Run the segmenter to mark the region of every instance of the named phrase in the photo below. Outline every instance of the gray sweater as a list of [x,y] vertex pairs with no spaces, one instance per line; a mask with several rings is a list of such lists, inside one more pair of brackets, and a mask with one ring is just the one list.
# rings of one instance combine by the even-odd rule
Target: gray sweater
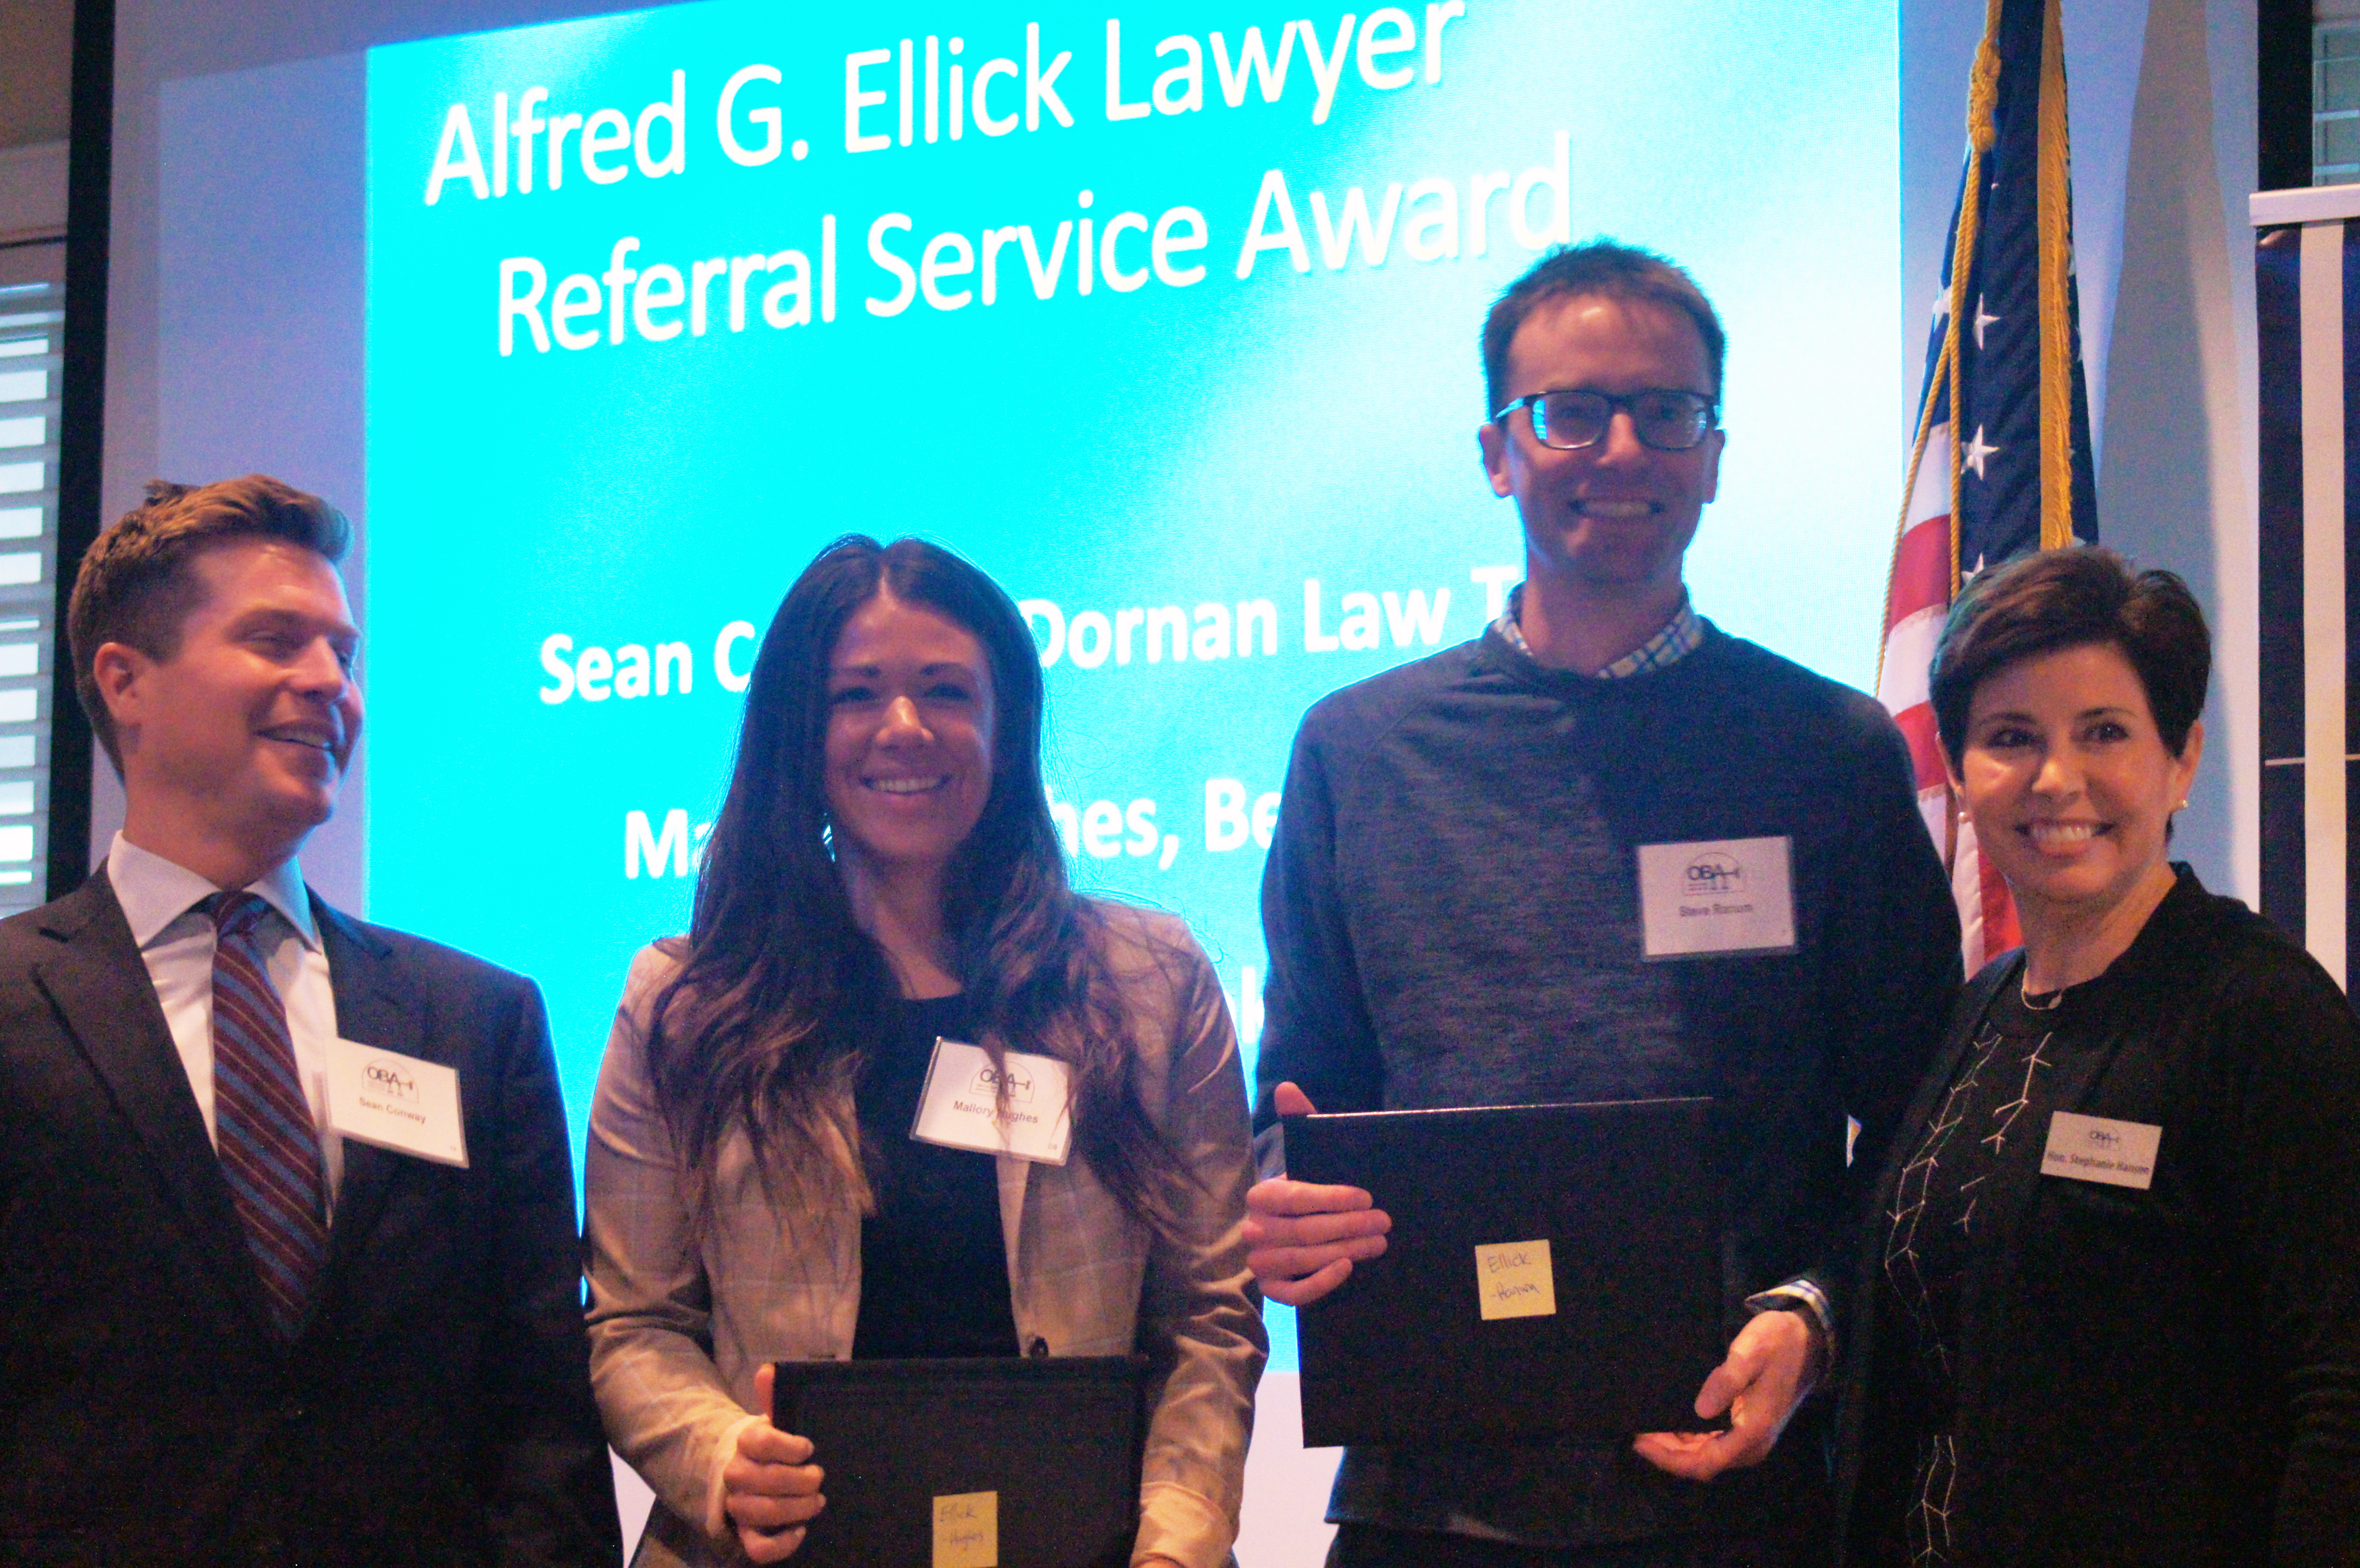
[[[1291,1079],[1327,1111],[1709,1094],[1717,1099],[1717,1171],[1724,1188],[1729,1330],[1742,1324],[1746,1294],[1805,1275],[1841,1302],[1858,1199],[1932,1050],[1959,975],[1957,917],[1917,807],[1905,744],[1872,699],[1714,628],[1698,650],[1666,670],[1608,681],[1543,668],[1494,633],[1334,693],[1307,714],[1296,739],[1262,897],[1270,969],[1256,1122],[1269,1126],[1275,1083]],[[1703,1530],[1800,1541],[1820,1528],[1827,1504],[1821,1421],[1800,1417],[1768,1464],[1703,1487],[1661,1475],[1617,1444],[1564,1443],[1537,1448],[1348,1452],[1329,1517],[1565,1547]],[[1639,845],[1764,837],[1791,840],[1796,951],[1654,962],[1644,959],[1635,862]],[[1861,1122],[1858,1163],[1845,1164],[1846,1116]]]

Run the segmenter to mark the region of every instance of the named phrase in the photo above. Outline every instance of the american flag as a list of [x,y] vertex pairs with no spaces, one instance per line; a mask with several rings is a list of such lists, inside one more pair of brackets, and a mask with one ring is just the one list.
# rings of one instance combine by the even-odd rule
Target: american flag
[[1927,371],[1889,582],[1877,693],[1910,743],[1921,813],[1951,873],[1968,974],[2021,941],[2012,899],[1954,810],[1928,699],[1928,667],[1951,598],[1974,573],[2028,550],[2096,540],[2096,523],[2072,257],[2061,0],[1989,0],[1986,27],[1969,82],[1969,143],[1927,355]]

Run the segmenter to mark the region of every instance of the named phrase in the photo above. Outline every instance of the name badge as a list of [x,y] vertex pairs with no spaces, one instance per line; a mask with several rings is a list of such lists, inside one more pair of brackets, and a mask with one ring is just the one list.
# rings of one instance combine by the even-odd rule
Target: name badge
[[1049,1057],[1013,1051],[1003,1052],[1006,1098],[1000,1097],[1002,1068],[979,1046],[938,1037],[911,1135],[915,1139],[952,1148],[993,1154],[1008,1153],[1035,1162],[1064,1165],[1071,1141],[1068,1069]]
[[331,1128],[343,1137],[442,1164],[464,1168],[468,1165],[456,1070],[391,1051],[339,1039],[331,1041],[326,1055],[327,1119]]
[[2060,1112],[2053,1113],[2042,1162],[2043,1174],[2143,1190],[2150,1188],[2162,1130],[2158,1126]]
[[1774,837],[1641,845],[1637,850],[1644,957],[1652,961],[1717,954],[1789,953],[1796,949],[1789,837]]

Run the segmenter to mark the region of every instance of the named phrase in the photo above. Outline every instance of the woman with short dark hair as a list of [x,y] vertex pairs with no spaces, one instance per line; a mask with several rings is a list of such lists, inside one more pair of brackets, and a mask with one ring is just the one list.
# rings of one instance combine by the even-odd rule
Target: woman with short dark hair
[[2177,576],[2132,571],[2110,551],[2075,549],[2036,555],[1979,576],[1953,606],[1932,667],[1932,704],[1963,823],[2015,895],[2025,942],[1971,982],[1881,1181],[1848,1356],[1842,1457],[1847,1562],[1855,1564],[2289,1564],[2360,1563],[2360,1028],[2336,984],[2290,940],[2164,855],[2202,756],[2211,644],[2201,612]]
[[[1240,1234],[1251,1160],[1240,1062],[1218,982],[1180,920],[1072,893],[1040,772],[1043,684],[1035,648],[1016,605],[974,566],[930,544],[851,537],[824,550],[788,593],[753,666],[732,784],[705,850],[689,935],[647,948],[633,965],[596,1090],[586,1164],[593,1377],[611,1441],[658,1494],[640,1563],[776,1561],[792,1552],[825,1506],[821,1466],[841,1461],[769,1422],[770,1363],[782,1359],[1146,1355],[1153,1362],[1135,1562],[1219,1568],[1236,1532],[1251,1396],[1266,1349]],[[913,1127],[930,1062],[964,1040],[987,1050],[1000,1073],[1016,1051],[1054,1059],[1069,1077],[1073,1153],[1062,1165],[918,1141]]]

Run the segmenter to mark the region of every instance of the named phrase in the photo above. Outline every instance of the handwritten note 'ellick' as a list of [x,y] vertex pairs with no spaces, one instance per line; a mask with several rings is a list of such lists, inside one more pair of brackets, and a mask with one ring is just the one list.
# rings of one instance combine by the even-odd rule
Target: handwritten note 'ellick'
[[992,1491],[934,1497],[932,1568],[996,1568],[999,1562],[997,1521],[998,1495]]
[[1546,1239],[1477,1246],[1474,1249],[1480,1316],[1484,1321],[1553,1314],[1557,1312],[1549,1242]]

